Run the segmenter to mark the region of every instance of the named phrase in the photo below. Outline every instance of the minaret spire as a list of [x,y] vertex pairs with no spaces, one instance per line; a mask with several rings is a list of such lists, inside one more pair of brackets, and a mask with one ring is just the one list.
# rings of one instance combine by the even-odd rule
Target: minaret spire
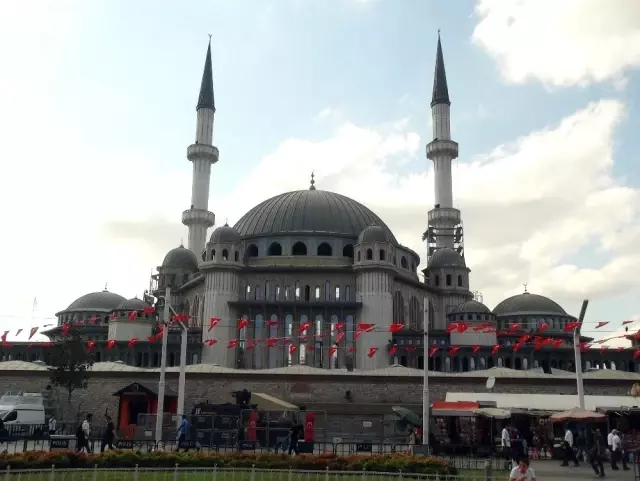
[[433,107],[435,104],[442,103],[450,105],[451,103],[449,97],[444,60],[440,35],[438,30],[438,38],[435,69],[431,107]]
[[207,229],[215,224],[215,215],[208,210],[208,204],[210,185],[211,165],[217,162],[219,154],[218,150],[213,144],[213,131],[215,110],[213,84],[211,50],[211,35],[210,35],[196,111],[197,115],[196,137],[195,142],[187,148],[187,157],[193,166],[191,208],[182,213],[182,223],[189,228],[188,247],[200,260],[206,244]]

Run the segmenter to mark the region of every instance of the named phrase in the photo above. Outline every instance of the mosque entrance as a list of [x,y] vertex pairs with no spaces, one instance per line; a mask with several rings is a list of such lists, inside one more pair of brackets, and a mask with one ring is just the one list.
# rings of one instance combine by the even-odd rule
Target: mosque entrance
[[[118,429],[126,436],[129,435],[133,436],[137,427],[143,427],[150,424],[155,425],[154,419],[157,413],[158,395],[157,390],[153,387],[136,382],[126,386],[113,394],[119,397],[119,407],[116,421]],[[164,409],[165,413],[174,414],[177,412],[177,396],[172,390],[167,387],[165,391]]]

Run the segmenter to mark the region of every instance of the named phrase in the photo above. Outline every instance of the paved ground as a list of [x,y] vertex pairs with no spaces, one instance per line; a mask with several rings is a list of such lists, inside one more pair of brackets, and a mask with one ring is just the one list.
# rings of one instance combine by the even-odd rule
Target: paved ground
[[[553,481],[576,480],[595,479],[595,474],[590,465],[583,463],[578,467],[561,467],[559,462],[553,461],[532,461],[531,465],[536,474],[537,481]],[[616,481],[635,481],[633,466],[630,466],[630,471],[624,471],[621,469],[618,471],[612,471],[609,463],[604,465],[606,479]],[[494,475],[494,480],[500,480],[501,476],[495,477]],[[504,478],[508,477],[505,473]]]

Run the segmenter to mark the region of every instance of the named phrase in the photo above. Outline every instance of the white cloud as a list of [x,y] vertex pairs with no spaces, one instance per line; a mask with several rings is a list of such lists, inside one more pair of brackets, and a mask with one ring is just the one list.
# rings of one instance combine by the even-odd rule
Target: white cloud
[[323,109],[314,117],[314,120],[321,120],[326,118],[330,116],[336,112],[332,109],[333,108],[328,107]]
[[474,42],[483,47],[497,62],[502,74],[508,81],[519,83],[535,78],[546,84],[559,86],[584,85],[596,82],[610,81],[619,86],[623,86],[627,70],[640,66],[640,2],[636,0],[524,0],[514,1],[492,0],[477,0],[476,13],[480,18],[473,35]]

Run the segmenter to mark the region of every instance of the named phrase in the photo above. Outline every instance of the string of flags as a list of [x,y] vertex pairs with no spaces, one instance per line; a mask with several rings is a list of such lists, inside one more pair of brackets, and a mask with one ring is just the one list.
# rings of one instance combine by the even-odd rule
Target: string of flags
[[[334,337],[328,349],[331,357],[335,353],[346,336],[347,322],[339,322],[331,325],[331,331],[312,334],[307,333],[314,327],[314,322],[302,322],[295,330],[295,335],[248,339],[234,338],[224,341],[213,338],[205,340],[204,344],[210,347],[222,342],[230,349],[241,345],[244,349],[252,349],[261,343],[268,348],[288,346],[289,353],[294,354],[302,344],[310,351],[316,348],[313,342],[319,339]],[[550,328],[549,323],[542,322],[537,329],[521,335],[513,345],[508,346],[497,344],[493,345],[491,355],[496,357],[502,349],[511,349],[515,352],[526,346],[532,346],[537,351],[544,347],[559,348],[565,343],[566,339],[555,339],[534,334],[542,334]],[[495,323],[487,322],[472,324],[459,322],[448,324],[445,333],[460,333],[469,332],[494,333],[498,335],[516,335],[527,330],[517,323],[509,323],[507,329],[496,329]],[[393,334],[402,331],[405,327],[405,323],[395,322],[384,328],[377,327],[376,324],[359,322],[353,328],[349,322],[349,330],[354,342],[364,334],[383,330]],[[373,357],[381,350],[386,351],[389,356],[394,356],[402,351],[408,353],[417,350],[416,345],[400,346],[394,344],[382,347],[368,347],[367,357]],[[446,350],[449,356],[454,356],[462,349],[471,348],[471,353],[476,354],[481,349],[481,345],[467,346],[454,345],[446,346],[434,346],[429,347],[428,356],[433,357],[439,350]],[[627,337],[640,341],[640,332],[633,334],[623,334],[578,345],[582,352],[586,352],[610,340]],[[130,321],[138,320],[140,314],[149,315],[156,313],[156,307],[148,306],[139,311],[129,311],[125,313],[114,313],[107,319],[112,320],[125,316]],[[97,316],[86,319],[61,324],[63,337],[69,336],[73,326],[80,326],[97,322],[101,319]],[[161,341],[166,332],[165,323],[159,322],[156,327],[156,332],[146,339],[150,343]],[[181,323],[187,323],[192,317],[186,314],[172,315],[168,327]],[[580,322],[574,321],[566,324],[563,328],[564,333],[571,333],[581,326]],[[221,325],[222,318],[210,317],[208,327],[208,333]],[[253,321],[243,318],[238,320],[236,326],[239,332],[249,327]],[[10,347],[6,336],[11,332],[6,330],[0,338],[0,347]],[[279,326],[280,322],[277,318],[263,321],[267,328]],[[53,342],[36,342],[27,347],[53,347]],[[133,337],[126,341],[128,348],[132,348],[140,339]],[[117,340],[107,340],[106,348],[111,349],[119,345]],[[96,341],[87,341],[87,349],[90,353],[96,346]],[[610,324],[610,321],[599,321],[594,329],[599,329]],[[29,341],[38,331],[39,327],[32,327],[29,333]],[[634,348],[633,359],[640,358],[640,348]],[[349,352],[356,352],[356,345],[345,346]],[[600,354],[612,349],[605,346],[600,346]],[[632,320],[622,321],[623,327],[636,321]],[[23,329],[18,329],[16,335],[22,334]],[[615,350],[622,351],[625,347],[619,347]]]

